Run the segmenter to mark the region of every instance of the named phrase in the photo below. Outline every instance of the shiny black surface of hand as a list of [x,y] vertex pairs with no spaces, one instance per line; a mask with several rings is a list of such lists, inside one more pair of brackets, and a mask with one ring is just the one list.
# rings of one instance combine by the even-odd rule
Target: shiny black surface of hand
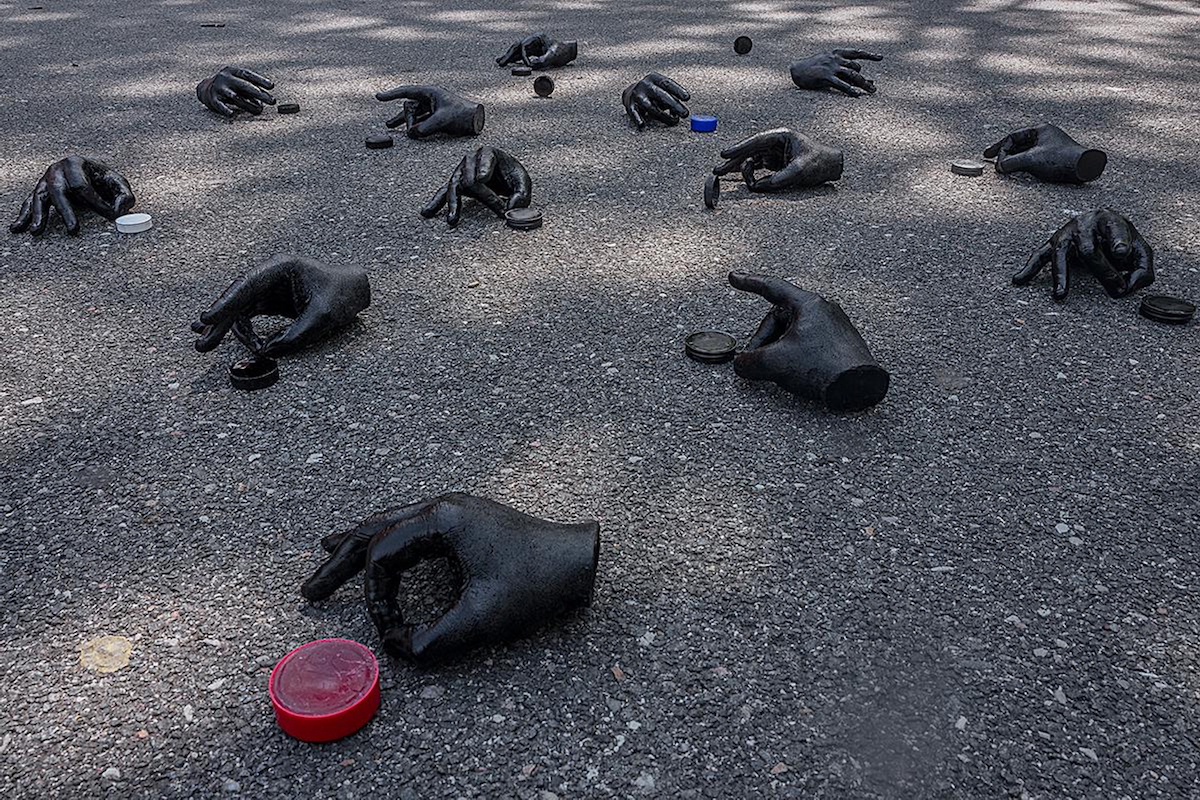
[[378,101],[404,100],[401,112],[385,123],[389,129],[406,123],[408,138],[420,139],[439,133],[455,136],[474,136],[482,132],[485,122],[484,106],[437,87],[421,85],[405,85],[375,94]]
[[861,336],[839,305],[781,279],[732,271],[727,279],[734,288],[755,293],[774,304],[743,351],[734,358],[735,373],[748,380],[768,380],[800,396],[823,402],[833,410],[860,410],[876,404],[885,397],[891,377],[875,360]]
[[505,54],[495,59],[498,66],[507,66],[513,64],[523,64],[531,68],[541,70],[565,66],[577,58],[577,41],[557,41],[542,32],[513,43]]
[[1069,272],[1071,267],[1084,267],[1097,279],[1111,298],[1119,298],[1152,284],[1155,279],[1152,248],[1140,235],[1134,225],[1116,211],[1106,208],[1082,214],[1059,229],[1029,260],[1026,266],[1011,278],[1014,285],[1027,285],[1049,264],[1053,279],[1052,298],[1059,302],[1065,301],[1069,291]]
[[1049,123],[1016,131],[986,149],[983,154],[985,158],[996,158],[995,169],[1000,173],[1027,172],[1045,182],[1076,184],[1082,184],[1099,178],[1107,163],[1107,155],[1101,150],[1084,147],[1059,128]]
[[[841,178],[843,166],[843,152],[819,143],[803,135],[784,128],[759,133],[721,152],[720,156],[728,161],[712,170],[715,175],[722,176],[739,170],[749,189],[756,192],[780,191],[798,187],[810,187]],[[770,175],[760,179],[755,176],[756,168],[772,171]]]
[[[351,322],[370,302],[370,289],[366,271],[356,267],[332,267],[302,256],[282,254],[274,256],[231,284],[191,328],[201,337],[195,342],[196,351],[207,352],[216,348],[230,329],[245,346],[258,355],[275,357],[295,352],[331,335]],[[294,319],[292,324],[265,341],[253,331],[252,318],[258,315],[280,316]]]
[[[496,502],[458,492],[373,515],[351,531],[326,537],[322,544],[332,554],[301,587],[301,594],[309,600],[324,600],[360,571],[365,571],[366,608],[389,654],[421,663],[456,657],[474,648],[505,642],[530,633],[557,615],[590,605],[599,553],[599,527],[598,523],[561,524],[535,518]],[[402,573],[424,559],[446,557],[460,580],[460,591],[453,605],[438,618],[426,624],[405,623],[397,599]]]
[[628,115],[637,125],[639,129],[645,129],[647,118],[672,126],[677,124],[681,118],[689,117],[689,111],[682,101],[690,100],[690,94],[676,82],[665,76],[658,73],[649,73],[645,78],[627,87],[622,94],[622,103]]
[[485,147],[467,155],[454,170],[446,186],[442,187],[420,212],[422,217],[433,218],[445,205],[447,208],[447,222],[450,227],[456,227],[460,221],[461,202],[464,195],[478,200],[502,218],[508,210],[527,207],[531,203],[532,185],[528,172],[516,158],[504,151],[495,148]]
[[274,84],[271,80],[248,69],[234,66],[225,66],[212,77],[203,80],[196,86],[196,94],[201,103],[211,110],[226,117],[231,117],[239,110],[256,115],[261,113],[265,104],[275,106],[276,100],[267,90],[274,89]]
[[881,61],[884,56],[865,51],[852,49],[838,49],[828,53],[818,54],[792,64],[790,68],[791,78],[797,87],[809,90],[820,90],[835,89],[853,97],[875,93],[876,89],[873,81],[866,79],[861,73],[862,65],[857,62],[861,60]]
[[40,235],[48,224],[51,208],[57,209],[68,232],[73,236],[79,233],[80,224],[75,204],[81,203],[109,219],[114,219],[133,207],[135,199],[129,183],[124,177],[101,162],[72,155],[51,164],[22,205],[17,217],[10,225],[10,232],[19,233],[28,229],[31,234]]

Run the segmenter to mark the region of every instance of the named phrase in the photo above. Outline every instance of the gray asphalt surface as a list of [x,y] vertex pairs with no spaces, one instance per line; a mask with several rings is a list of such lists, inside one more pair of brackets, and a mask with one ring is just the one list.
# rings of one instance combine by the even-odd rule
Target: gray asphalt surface
[[[1112,301],[1084,275],[1061,307],[1050,302],[1048,280],[1014,289],[1007,277],[1071,215],[1107,204],[1128,215],[1157,250],[1158,292],[1200,298],[1195,4],[1168,0],[625,4],[594,0],[489,4],[24,0],[1,3],[0,207],[14,213],[47,164],[73,151],[106,160],[127,175],[156,228],[132,238],[89,216],[82,235],[8,236],[0,247],[0,789],[4,797],[588,798],[593,797],[1183,798],[1199,796],[1197,563],[1198,333],[1140,319],[1135,298]],[[599,519],[603,541],[595,607],[524,641],[428,672],[384,660],[382,709],[366,730],[320,747],[291,740],[275,727],[265,689],[271,665],[294,645],[330,635],[377,644],[355,583],[321,606],[305,604],[296,589],[321,560],[318,539],[382,508],[454,490],[474,492],[553,520]],[[707,327],[747,337],[767,307],[724,284],[732,267],[783,276],[841,302],[894,378],[886,402],[868,413],[842,416],[681,356],[683,335]],[[268,392],[234,393],[225,376],[239,346],[197,355],[187,325],[236,275],[281,250],[368,268],[375,300],[352,331],[281,366],[283,379]],[[846,173],[835,189],[753,198],[731,180],[715,213],[702,208],[702,182],[722,145],[782,124],[846,149]],[[547,226],[517,234],[474,206],[455,232],[416,213],[467,150],[486,143],[510,150],[528,166]],[[1088,187],[1055,187],[1021,177],[952,177],[947,166],[1016,128],[1049,120],[1111,156],[1104,177]],[[478,140],[399,141],[392,151],[361,146],[391,113],[372,93],[406,81],[438,83],[487,104],[487,129]],[[224,122],[195,102],[194,84],[228,62],[266,72],[303,113]],[[653,69],[690,88],[693,112],[720,116],[717,134],[629,129],[618,101],[622,88]],[[862,100],[792,90],[786,68],[797,57],[848,44],[887,54],[866,68],[880,92]],[[539,29],[581,42],[549,101],[492,61],[514,38]],[[107,676],[80,667],[79,645],[103,633],[134,640],[131,665]],[[446,599],[445,572],[434,565],[405,585],[406,607],[426,614]],[[731,51],[739,33],[756,40],[746,58]]]

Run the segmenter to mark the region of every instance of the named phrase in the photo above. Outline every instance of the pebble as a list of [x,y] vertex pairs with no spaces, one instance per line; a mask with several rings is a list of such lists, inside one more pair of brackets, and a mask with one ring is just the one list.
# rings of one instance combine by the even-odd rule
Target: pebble
[[308,464],[313,464],[320,463],[323,459],[323,453],[314,453],[309,455],[305,463]]
[[420,696],[423,699],[436,699],[441,697],[445,693],[445,689],[443,687],[436,685],[430,685],[422,689]]
[[967,718],[964,716],[960,716],[957,720],[955,724],[955,728],[960,731],[964,731],[966,729],[968,722]]
[[1067,534],[1070,530],[1070,526],[1064,523],[1058,523],[1055,527],[1056,532],[1060,534]]
[[1067,698],[1064,691],[1063,691],[1062,687],[1058,687],[1054,692],[1054,696],[1055,700],[1064,705],[1067,703]]
[[1079,751],[1094,762],[1098,762],[1098,757],[1095,751],[1091,748],[1081,747]]
[[122,777],[119,768],[115,767],[110,767],[104,770],[101,777],[108,780],[118,780]]
[[1039,658],[1048,656],[1049,651],[1045,648],[1035,648],[1033,652],[1035,656]]
[[193,722],[194,718],[194,709],[190,704],[183,707],[183,714],[185,721],[189,723]]
[[1076,536],[1071,536],[1068,540],[1071,545],[1079,546],[1083,544],[1083,540]]
[[241,788],[239,783],[232,779],[226,779],[223,783],[223,787],[224,791],[234,793],[239,792]]

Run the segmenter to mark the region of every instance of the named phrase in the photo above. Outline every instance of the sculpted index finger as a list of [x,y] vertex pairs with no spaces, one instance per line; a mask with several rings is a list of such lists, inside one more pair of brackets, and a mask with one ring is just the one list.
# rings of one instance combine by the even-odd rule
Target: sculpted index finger
[[730,285],[739,290],[751,292],[760,296],[775,305],[785,306],[800,299],[804,291],[784,279],[735,271],[729,273],[728,278]]
[[433,87],[422,85],[401,85],[394,88],[376,93],[376,99],[380,101],[388,101],[400,98],[430,102],[434,91]]

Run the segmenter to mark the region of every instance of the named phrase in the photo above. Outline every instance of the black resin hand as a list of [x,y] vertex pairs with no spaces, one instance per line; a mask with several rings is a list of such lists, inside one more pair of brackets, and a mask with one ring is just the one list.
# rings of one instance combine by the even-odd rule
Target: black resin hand
[[196,93],[200,102],[211,110],[226,117],[232,117],[239,109],[258,116],[263,111],[263,104],[276,105],[276,99],[267,91],[274,88],[274,84],[271,80],[248,69],[232,66],[225,66],[212,77],[203,80],[196,86]]
[[504,66],[519,63],[534,69],[547,69],[565,66],[577,58],[577,42],[573,41],[566,42],[556,40],[543,33],[538,33],[512,44],[505,54],[495,59],[498,66]]
[[406,123],[408,138],[419,139],[438,133],[454,136],[475,136],[483,131],[485,120],[484,105],[460,97],[448,91],[431,86],[415,85],[405,85],[375,94],[378,101],[404,99],[403,110],[385,124],[390,129]]
[[[201,337],[194,343],[198,352],[207,352],[215,348],[230,330],[247,347],[256,354],[273,357],[295,352],[332,334],[352,321],[370,302],[370,290],[366,271],[356,267],[331,267],[302,256],[282,254],[274,256],[231,284],[191,328]],[[280,316],[294,319],[291,325],[265,341],[253,331],[252,318],[258,315]]]
[[1100,209],[1077,216],[1061,228],[1030,258],[1026,266],[1011,278],[1014,285],[1027,285],[1049,264],[1054,282],[1052,293],[1053,300],[1063,302],[1069,293],[1069,269],[1074,266],[1083,267],[1092,273],[1112,298],[1119,298],[1151,284],[1155,279],[1152,248],[1140,235],[1132,223],[1112,209]]
[[134,207],[135,199],[129,183],[124,177],[101,162],[73,155],[52,163],[25,201],[10,228],[11,233],[19,233],[28,229],[31,234],[41,235],[49,220],[51,207],[56,208],[68,232],[74,236],[79,232],[80,224],[74,203],[79,203],[112,220]]
[[465,157],[454,170],[446,186],[442,187],[419,213],[426,218],[435,217],[444,206],[448,206],[447,222],[450,227],[456,227],[460,220],[461,202],[464,195],[477,199],[502,218],[508,210],[527,207],[530,203],[532,194],[531,180],[525,168],[515,157],[499,149],[484,147]]
[[627,113],[641,130],[646,127],[646,118],[650,118],[671,126],[676,125],[681,119],[689,116],[689,111],[682,101],[690,100],[690,94],[681,86],[669,78],[657,73],[649,73],[646,77],[626,88],[622,95],[622,103]]
[[[809,187],[840,179],[843,167],[843,151],[818,143],[801,134],[782,128],[759,133],[719,153],[727,162],[713,169],[715,175],[722,176],[735,171],[740,171],[749,189],[756,192],[780,191],[797,187]],[[755,169],[765,169],[773,172],[760,180],[755,177]]]
[[1045,182],[1080,184],[1094,180],[1100,176],[1108,162],[1104,151],[1083,147],[1058,127],[1048,123],[1014,132],[987,148],[983,154],[985,158],[996,157],[995,168],[998,173],[1027,172]]
[[876,92],[874,82],[865,78],[861,73],[862,65],[857,62],[861,60],[881,61],[884,56],[865,51],[852,49],[838,49],[828,53],[819,54],[792,64],[790,68],[791,77],[797,87],[810,90],[820,90],[835,89],[853,97],[858,97],[865,93],[872,94]]
[[[458,656],[473,648],[504,642],[527,634],[562,613],[590,605],[599,553],[599,527],[598,523],[558,524],[533,517],[496,502],[458,492],[373,515],[351,531],[326,537],[322,545],[332,554],[301,587],[301,594],[309,600],[323,600],[364,568],[366,606],[389,654],[422,663]],[[430,623],[415,625],[404,621],[397,599],[402,574],[423,559],[446,557],[460,579],[460,595],[446,612]]]
[[881,402],[889,388],[890,376],[875,360],[861,336],[839,305],[781,279],[733,272],[728,277],[730,284],[737,289],[755,293],[771,302],[774,307],[763,320],[743,351],[734,358],[735,373],[748,380],[769,380],[798,395],[823,402],[834,410],[859,410]]

